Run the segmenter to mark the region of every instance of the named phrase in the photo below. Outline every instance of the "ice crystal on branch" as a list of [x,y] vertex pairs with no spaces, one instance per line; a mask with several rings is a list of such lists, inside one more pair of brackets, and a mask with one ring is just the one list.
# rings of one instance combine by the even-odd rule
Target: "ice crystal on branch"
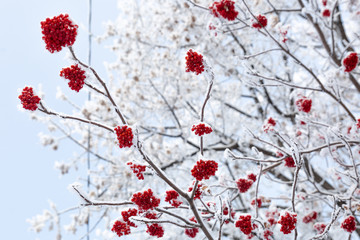
[[238,13],[235,9],[235,2],[231,0],[222,0],[219,2],[214,2],[212,6],[210,8],[211,11],[215,17],[220,17],[220,16],[227,20],[231,21],[235,20],[238,14]]
[[134,203],[138,206],[140,210],[151,210],[159,206],[160,202],[160,199],[156,198],[153,194],[152,190],[150,188],[142,193],[141,192],[137,193],[134,194],[131,200]]
[[199,123],[198,125],[193,125],[193,126],[191,130],[192,131],[194,132],[195,130],[195,135],[201,136],[205,134],[209,134],[213,131],[212,128],[207,126],[203,123]]
[[75,92],[79,92],[82,88],[85,82],[85,77],[86,79],[85,72],[86,71],[82,70],[77,64],[75,65],[73,65],[67,68],[63,68],[60,73],[60,76],[65,78],[69,80],[68,85],[71,89],[77,91]]
[[120,148],[131,147],[133,144],[133,135],[132,128],[129,127],[125,125],[126,126],[118,126],[114,129],[116,133]]
[[341,227],[342,228],[346,231],[350,233],[351,233],[356,230],[356,226],[355,217],[353,216],[349,216],[342,222]]
[[31,87],[25,87],[22,91],[21,95],[18,96],[19,100],[20,99],[24,109],[32,111],[34,111],[38,108],[38,104],[39,104],[41,99],[33,93],[33,88]]
[[359,61],[359,59],[357,55],[357,53],[350,53],[347,57],[343,59],[343,65],[345,68],[345,72],[350,72],[355,69]]
[[187,56],[185,57],[186,61],[186,72],[193,72],[197,74],[195,75],[201,74],[204,70],[203,56],[202,55],[195,52],[191,49],[187,52]]
[[247,235],[250,234],[253,228],[252,229],[251,215],[245,215],[247,216],[241,215],[237,221],[235,222],[235,226],[240,229],[243,233]]
[[267,19],[266,17],[262,15],[258,15],[254,21],[252,25],[252,27],[257,28],[255,29],[260,29],[267,26]]
[[214,176],[218,168],[218,163],[212,160],[199,160],[196,165],[195,165],[191,171],[193,177],[194,177],[199,181],[203,180],[204,179],[208,179],[212,176]]
[[277,222],[282,225],[281,226],[280,232],[281,230],[284,234],[288,234],[292,232],[291,231],[295,229],[297,221],[297,214],[293,213],[290,213],[286,211],[282,216],[281,214],[280,220]]
[[61,14],[52,18],[48,18],[44,21],[41,22],[41,26],[43,37],[41,38],[45,41],[46,49],[52,53],[61,51],[62,47],[71,46],[74,44],[77,35],[77,31],[78,25],[74,24],[69,18],[68,14]]
[[112,231],[114,232],[120,237],[124,235],[129,235],[131,233],[130,226],[125,223],[120,221],[116,221],[113,225],[113,226],[111,230]]

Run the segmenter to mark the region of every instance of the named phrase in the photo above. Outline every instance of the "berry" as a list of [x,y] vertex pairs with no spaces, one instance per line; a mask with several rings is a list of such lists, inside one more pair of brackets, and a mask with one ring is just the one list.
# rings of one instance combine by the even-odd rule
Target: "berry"
[[193,125],[192,129],[191,130],[191,131],[195,131],[195,135],[201,136],[205,134],[209,134],[213,131],[211,127],[206,126],[204,123],[201,123],[197,125]]
[[166,195],[165,202],[169,202],[172,206],[177,208],[178,207],[182,204],[182,202],[177,200],[177,199],[179,196],[179,194],[174,190],[168,190],[167,192],[166,190]]
[[[258,208],[261,208],[262,204],[262,200],[259,198],[256,199],[256,200]],[[255,206],[255,200],[254,198],[251,202],[251,205]]]
[[284,215],[282,215],[280,220],[277,222],[282,225],[281,226],[280,232],[281,230],[284,234],[288,234],[292,232],[291,231],[295,229],[295,226],[297,222],[296,216],[297,218],[297,214],[293,213],[290,213],[286,211]]
[[[223,207],[223,214],[225,218],[229,219],[229,208],[227,207]],[[236,213],[235,212],[231,210],[230,216],[232,217],[230,218],[234,218]],[[228,224],[230,221],[229,220],[225,220],[225,224]]]
[[315,223],[313,226],[313,227],[317,232],[318,234],[322,234],[324,231],[327,225],[324,223],[317,222],[319,223]]
[[152,212],[146,212],[144,217],[150,219],[157,219],[158,218],[156,213]]
[[187,56],[185,57],[186,61],[186,72],[193,72],[197,74],[195,75],[201,74],[204,70],[203,56],[202,55],[197,53],[198,52],[193,52],[193,50],[191,49],[187,52]]
[[284,159],[285,163],[285,166],[291,168],[296,167],[294,159],[290,156],[289,156]]
[[241,215],[237,221],[235,222],[235,226],[240,229],[243,233],[247,235],[251,233],[252,229],[251,216],[249,215],[243,216],[245,215]]
[[357,118],[357,124],[356,122],[357,129],[360,129],[360,117],[358,120]]
[[351,233],[356,230],[356,226],[355,217],[353,216],[349,216],[342,222],[341,227],[342,228],[346,231],[350,233]]
[[357,65],[359,61],[359,59],[357,55],[357,53],[350,53],[345,59],[344,57],[343,64],[345,68],[345,72],[350,72],[355,69],[355,68]]
[[132,227],[136,227],[136,225],[128,219],[133,216],[137,216],[138,212],[137,209],[133,208],[131,209],[130,209],[126,211],[122,211],[121,214],[123,218],[123,219],[128,225]]
[[299,111],[306,112],[304,113],[309,113],[311,109],[312,105],[312,100],[308,98],[304,97],[301,98],[296,100],[295,104],[297,105]]
[[77,91],[75,92],[79,92],[82,88],[85,82],[85,77],[86,79],[85,72],[86,71],[82,70],[76,63],[76,65],[72,65],[72,66],[67,68],[63,68],[60,73],[60,76],[65,78],[66,79],[70,80],[68,83],[68,85],[71,89]]
[[219,2],[214,2],[210,9],[216,18],[222,16],[223,18],[228,20],[231,21],[235,20],[238,14],[238,13],[235,9],[235,2],[230,0],[222,0]]
[[263,129],[265,133],[268,133],[268,131],[273,131],[273,127],[276,125],[276,121],[272,118],[270,116],[264,125],[263,124]]
[[119,126],[118,126],[114,129],[116,133],[118,141],[119,141],[119,147],[122,148],[127,147],[131,147],[133,144],[133,136],[132,129],[126,125],[121,127]]
[[327,0],[322,0],[323,7],[324,6],[328,5],[327,4]]
[[31,87],[25,87],[22,92],[18,97],[20,99],[24,109],[34,111],[38,108],[37,104],[39,104],[41,99],[33,93],[33,88]]
[[163,237],[164,233],[164,230],[162,226],[156,223],[155,224],[147,225],[147,231],[145,232],[149,233],[150,236],[155,236],[159,238]]
[[134,174],[136,174],[137,178],[140,180],[144,180],[143,172],[147,171],[146,170],[146,166],[142,165],[134,164],[132,162],[128,162],[127,165],[129,165],[131,169],[132,169]]
[[[185,228],[185,233],[188,237],[193,238],[195,238],[197,234],[199,231],[199,229],[197,228],[187,228],[186,230]],[[189,220],[194,222],[197,223],[197,222],[194,217],[190,218]]]
[[271,240],[270,236],[274,235],[273,234],[273,232],[267,229],[264,231],[264,236],[265,240]]
[[247,176],[247,178],[253,181],[254,182],[256,182],[257,177],[256,176],[254,173],[249,173]]
[[52,53],[61,51],[62,47],[71,46],[74,44],[77,35],[77,31],[78,25],[74,24],[69,18],[68,14],[61,14],[52,18],[48,18],[44,21],[41,22],[41,27],[43,36],[42,38],[46,45],[46,49]]
[[324,9],[322,13],[322,16],[325,17],[330,17],[331,15],[331,13],[329,9]]
[[199,160],[196,165],[195,165],[191,171],[193,177],[194,177],[199,181],[203,180],[204,179],[208,179],[211,177],[209,176],[214,176],[218,168],[218,163],[212,160]]
[[153,194],[152,190],[150,189],[147,190],[142,193],[141,192],[133,194],[133,196],[131,200],[134,203],[138,206],[140,210],[149,210],[159,206],[160,202],[160,199],[156,198]]
[[[202,186],[202,185],[200,182],[197,186],[196,191],[195,189],[194,199],[200,199],[200,198],[202,194],[203,193],[201,188]],[[188,192],[192,192],[193,188],[194,187],[189,187]],[[194,182],[193,183],[194,185]]]
[[314,211],[310,213],[305,216],[304,215],[303,221],[304,223],[308,223],[314,221],[312,220],[316,220],[317,216],[317,212]]
[[240,193],[244,193],[252,186],[253,182],[252,180],[244,179],[241,178],[236,181],[237,185],[238,188]]
[[114,232],[120,237],[123,235],[129,235],[131,233],[130,228],[130,226],[125,223],[120,221],[116,221],[113,225],[112,229],[110,230]]
[[260,29],[267,26],[267,19],[266,17],[262,15],[259,15],[256,17],[257,21],[255,21],[252,25],[252,27],[259,29]]

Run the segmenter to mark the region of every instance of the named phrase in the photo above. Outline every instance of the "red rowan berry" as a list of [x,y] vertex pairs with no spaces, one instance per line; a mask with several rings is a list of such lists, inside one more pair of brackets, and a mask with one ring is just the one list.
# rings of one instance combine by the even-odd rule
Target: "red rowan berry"
[[325,223],[317,222],[319,223],[315,223],[313,226],[313,227],[317,232],[318,234],[322,234],[324,231],[327,225]]
[[85,77],[86,79],[85,72],[86,71],[82,70],[76,63],[76,65],[72,65],[72,66],[67,68],[63,68],[60,73],[60,76],[65,78],[66,79],[70,80],[68,83],[68,85],[71,89],[77,91],[75,92],[79,92],[82,88],[85,82]]
[[296,100],[295,104],[297,105],[299,111],[306,112],[304,113],[309,113],[311,109],[312,105],[312,100],[308,98],[304,97],[301,98]]
[[251,221],[251,216],[249,215],[243,216],[245,215],[241,215],[237,221],[235,222],[235,226],[240,229],[243,233],[247,235],[250,234],[253,229],[253,227]]
[[142,193],[140,192],[133,194],[133,196],[131,200],[134,203],[138,206],[140,210],[149,210],[159,206],[160,202],[160,199],[156,198],[153,194],[152,190],[150,189],[147,190]]
[[353,216],[349,216],[342,222],[341,227],[342,228],[346,231],[350,233],[351,233],[356,230],[356,226],[355,217]]
[[173,206],[177,208],[178,207],[182,204],[182,202],[176,199],[180,196],[179,195],[175,190],[168,190],[167,192],[166,190],[166,195],[165,202],[168,202]]
[[296,167],[294,159],[290,156],[289,156],[284,159],[285,163],[285,166],[291,168]]
[[238,13],[235,9],[235,2],[230,0],[222,0],[219,2],[214,2],[212,6],[210,8],[211,12],[213,13],[215,17],[219,17],[222,16],[223,18],[228,20],[231,21],[235,20],[238,14]]
[[129,127],[125,125],[121,127],[119,126],[118,126],[114,129],[116,133],[118,141],[119,141],[119,147],[122,148],[127,147],[131,147],[133,144],[133,137],[132,128]]
[[[229,208],[227,207],[223,207],[223,215],[226,216],[224,217],[228,219],[229,218],[228,214],[229,216]],[[231,210],[230,216],[232,217],[230,218],[234,218],[236,213],[237,212],[235,212]],[[228,224],[230,221],[229,220],[225,220],[225,224]]]
[[269,237],[272,236],[273,236],[273,232],[268,229],[266,229],[263,234],[264,234],[264,236],[265,240],[271,240],[273,239]]
[[244,179],[241,178],[236,181],[237,185],[238,188],[240,193],[244,193],[249,190],[250,187],[252,186],[253,182],[252,180]]
[[202,55],[197,53],[198,52],[193,52],[193,50],[191,49],[187,52],[187,56],[185,57],[186,61],[186,72],[193,72],[197,74],[195,75],[201,74],[204,70],[203,56]]
[[204,123],[201,123],[197,125],[193,125],[192,129],[191,130],[191,131],[195,131],[195,135],[201,136],[205,134],[209,134],[213,131],[211,127],[206,126]]
[[[195,189],[194,199],[200,199],[201,196],[203,192],[202,189],[203,184],[199,183],[198,184],[196,190]],[[189,187],[188,192],[192,192],[193,191],[193,187]],[[193,182],[193,186],[194,184],[196,182]]]
[[256,17],[257,21],[255,20],[252,25],[252,27],[259,29],[260,29],[267,26],[267,19],[266,17],[262,15],[259,15]]
[[[257,205],[260,209],[262,205],[262,201],[261,198],[257,198],[256,200],[257,204]],[[255,200],[254,198],[251,202],[251,205],[255,206]]]
[[273,118],[269,117],[266,122],[263,126],[263,131],[266,133],[268,133],[268,131],[273,131],[273,127],[276,125],[276,121]]
[[132,222],[128,219],[133,216],[137,216],[138,212],[137,209],[133,208],[132,208],[126,211],[122,211],[121,214],[123,218],[123,219],[128,225],[132,227],[136,227],[135,223]]
[[[185,228],[185,233],[187,236],[191,238],[195,238],[197,234],[199,231],[199,229],[197,228],[187,228],[186,230]],[[196,217],[193,217],[188,220],[195,222],[196,223],[197,223],[196,219],[194,218]]]
[[46,49],[52,53],[61,51],[62,47],[71,46],[74,44],[77,35],[77,31],[78,25],[74,24],[69,18],[68,14],[61,14],[52,18],[48,18],[44,21],[41,22],[41,27],[43,36],[42,38],[46,45]]
[[129,235],[131,233],[130,226],[125,223],[120,221],[116,221],[113,225],[112,229],[110,230],[114,232],[120,237],[123,235]]
[[145,232],[149,233],[150,236],[155,236],[159,238],[163,237],[164,233],[164,230],[162,226],[156,223],[149,225],[147,225],[147,231]]
[[24,109],[32,111],[35,111],[38,107],[37,105],[39,104],[41,99],[33,93],[33,88],[31,87],[25,87],[22,92],[18,97],[20,99]]
[[350,72],[355,69],[359,61],[359,59],[357,55],[357,53],[350,53],[345,59],[344,57],[343,64],[345,68],[345,72]]
[[329,9],[324,9],[322,13],[322,16],[325,17],[330,17],[331,15],[331,13]]
[[281,226],[280,232],[281,230],[284,234],[288,234],[292,232],[291,231],[295,229],[295,226],[297,222],[297,214],[293,213],[290,213],[286,211],[280,218],[281,219],[277,222],[282,225]]
[[327,4],[327,0],[322,0],[323,7],[324,6],[328,5]]
[[150,219],[157,219],[158,218],[156,213],[152,212],[146,212],[144,217]]
[[140,180],[144,180],[143,172],[147,171],[146,170],[146,166],[137,164],[133,164],[132,162],[128,162],[127,165],[129,165],[132,170],[135,175],[136,173],[137,178]]
[[208,179],[212,176],[214,176],[218,168],[218,163],[212,160],[199,160],[196,165],[195,165],[191,171],[193,177],[194,177],[199,181],[203,180],[204,179]]
[[312,222],[312,221],[316,220],[317,216],[317,212],[313,211],[312,212],[303,217],[303,222],[306,223]]
[[247,176],[247,178],[253,181],[254,182],[256,182],[257,176],[253,173],[249,173]]
[[356,122],[357,129],[360,129],[360,117],[358,120],[357,118],[357,124]]

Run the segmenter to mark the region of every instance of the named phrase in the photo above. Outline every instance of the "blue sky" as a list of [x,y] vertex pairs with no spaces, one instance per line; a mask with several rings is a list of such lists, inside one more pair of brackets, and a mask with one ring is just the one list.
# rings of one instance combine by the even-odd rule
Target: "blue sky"
[[[68,185],[76,181],[79,174],[85,176],[86,170],[59,178],[59,172],[54,169],[54,161],[63,161],[71,157],[76,150],[72,144],[64,142],[56,152],[41,145],[38,136],[39,132],[47,132],[47,127],[39,122],[31,120],[28,113],[18,111],[18,89],[30,85],[36,88],[41,82],[47,105],[55,109],[63,104],[55,98],[56,86],[66,87],[64,81],[58,76],[61,68],[69,66],[69,62],[65,58],[65,51],[55,54],[51,54],[47,51],[41,37],[40,22],[61,13],[68,13],[73,20],[80,26],[77,40],[73,47],[80,58],[86,61],[87,51],[87,32],[80,25],[87,26],[88,0],[68,0],[6,1],[2,0],[0,10],[0,22],[2,33],[0,40],[0,64],[2,88],[0,88],[0,104],[2,111],[0,129],[0,149],[1,153],[0,184],[1,188],[0,207],[1,216],[0,221],[2,239],[54,239],[54,233],[48,233],[36,234],[28,230],[29,226],[26,219],[42,212],[42,210],[49,207],[48,201],[51,200],[56,203],[59,210],[78,205],[78,199],[66,189]],[[93,0],[93,31],[95,35],[101,35],[104,31],[104,23],[108,20],[115,20],[118,13],[115,0]],[[112,62],[116,58],[104,46],[93,42],[93,65],[99,73],[106,77],[105,69],[103,65],[104,61]],[[76,97],[73,92],[71,96],[76,101],[80,103],[87,98],[86,94],[79,93]]]

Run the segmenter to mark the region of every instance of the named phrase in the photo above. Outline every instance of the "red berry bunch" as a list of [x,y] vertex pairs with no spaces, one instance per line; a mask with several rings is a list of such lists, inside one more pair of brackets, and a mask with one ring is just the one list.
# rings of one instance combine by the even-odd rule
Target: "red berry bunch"
[[61,51],[62,47],[71,46],[74,44],[77,35],[77,31],[78,25],[74,24],[69,18],[68,14],[61,14],[52,18],[48,18],[44,21],[41,22],[41,26],[43,37],[41,38],[45,41],[46,49],[52,53]]
[[41,99],[33,93],[33,88],[31,87],[25,87],[22,92],[18,97],[20,99],[24,109],[34,111],[38,108],[37,104],[39,104]]
[[192,129],[191,130],[191,131],[195,131],[195,135],[201,136],[205,134],[209,134],[213,131],[211,127],[206,126],[204,123],[201,123],[197,125],[193,125]]
[[222,16],[223,18],[228,20],[231,21],[235,20],[238,14],[238,13],[235,9],[235,2],[230,0],[222,0],[219,2],[214,2],[210,9],[216,18]]
[[237,180],[236,183],[240,193],[244,193],[248,191],[252,185],[253,184],[253,180],[249,179],[245,179],[241,178]]
[[145,232],[149,233],[150,236],[155,236],[159,238],[163,237],[164,233],[164,230],[162,226],[156,223],[149,225],[147,225],[147,231]]
[[[187,236],[191,238],[195,238],[197,234],[199,231],[199,229],[197,228],[187,228],[186,230],[185,228],[185,233]],[[197,223],[196,219],[194,218],[196,217],[193,217],[188,220],[195,222],[196,223]]]
[[[262,205],[262,200],[259,198],[256,199],[257,205],[260,209]],[[251,205],[255,206],[255,200],[254,198],[251,202]]]
[[175,190],[169,190],[167,191],[166,192],[165,202],[169,202],[172,206],[177,208],[178,207],[182,204],[182,202],[176,199],[180,196],[179,195]]
[[285,166],[291,168],[296,167],[294,159],[290,156],[289,156],[284,159],[285,163]]
[[199,181],[203,180],[204,179],[209,179],[211,175],[213,177],[218,169],[218,163],[212,160],[199,160],[196,165],[195,165],[191,171],[193,177],[194,177]]
[[331,13],[329,9],[324,9],[322,13],[322,16],[325,17],[330,17],[331,15]]
[[327,0],[322,0],[323,7],[324,6],[328,5],[327,4]]
[[309,223],[317,219],[317,213],[316,211],[312,211],[312,212],[308,214],[305,216],[304,215],[303,222],[305,223]]
[[267,26],[267,19],[266,17],[262,15],[258,15],[256,18],[257,20],[253,22],[252,27],[259,29],[260,29]]
[[193,72],[197,74],[195,75],[201,74],[204,70],[203,56],[202,55],[197,53],[198,52],[193,52],[193,50],[191,49],[187,52],[187,56],[185,57],[186,61],[186,72]]
[[304,113],[309,113],[311,109],[312,105],[312,100],[308,98],[304,97],[301,98],[296,100],[295,104],[297,105],[299,111],[306,112]]
[[319,223],[315,223],[313,226],[313,228],[318,232],[316,233],[320,234],[324,232],[327,225],[325,223],[317,222]]
[[257,176],[253,173],[249,173],[248,175],[247,173],[247,178],[253,180],[251,181],[256,182]]
[[[196,191],[195,189],[194,199],[200,199],[202,192],[203,194],[202,187],[203,186],[200,182],[197,186]],[[193,187],[189,187],[188,192],[192,192],[193,191]],[[193,184],[194,186],[194,181]]]
[[269,117],[266,122],[263,126],[263,131],[266,133],[268,133],[268,131],[272,131],[274,126],[276,125],[276,121],[273,118]]
[[273,232],[268,229],[266,229],[263,234],[264,234],[264,236],[265,240],[272,240],[272,238],[270,238],[273,234]]
[[358,130],[359,128],[360,130],[360,117],[357,121],[356,125]]
[[127,165],[129,165],[132,170],[135,175],[136,173],[137,178],[140,180],[144,180],[143,172],[147,171],[146,170],[146,166],[137,164],[133,164],[132,162],[128,162]]
[[119,147],[122,148],[127,147],[131,147],[133,144],[133,136],[132,129],[126,125],[121,127],[119,126],[118,126],[114,129],[116,133],[118,141],[119,141]]
[[86,79],[85,72],[86,71],[82,70],[76,63],[76,65],[72,65],[72,66],[67,68],[63,68],[60,73],[60,76],[65,78],[66,79],[70,80],[68,83],[68,85],[71,89],[77,91],[75,92],[79,92],[82,88],[85,82],[85,77]]
[[355,69],[359,61],[359,59],[357,55],[357,53],[350,53],[345,59],[344,57],[343,64],[345,68],[345,72],[350,72]]
[[152,212],[146,212],[144,217],[150,219],[157,219],[158,218],[156,213]]
[[356,224],[354,216],[349,216],[342,222],[341,227],[342,228],[346,231],[350,233],[351,233],[356,230]]
[[290,213],[286,211],[284,215],[283,214],[278,222],[280,225],[281,223],[281,227],[280,232],[281,230],[284,234],[288,234],[292,232],[291,231],[295,229],[295,226],[297,222],[297,214],[293,213]]
[[251,215],[245,215],[247,216],[241,215],[237,221],[235,222],[235,226],[240,229],[243,233],[247,235],[250,234],[253,228],[252,227],[251,219]]
[[122,211],[121,214],[123,218],[123,219],[128,225],[132,227],[136,227],[136,225],[128,219],[133,216],[137,216],[138,212],[137,209],[133,208],[132,208],[126,211]]
[[142,193],[141,192],[133,194],[133,196],[131,200],[134,203],[138,206],[140,210],[144,210],[144,211],[152,209],[159,206],[160,202],[160,199],[156,198],[153,194],[152,190],[150,189],[147,190]]
[[113,225],[112,229],[110,230],[114,232],[120,237],[123,235],[129,235],[131,233],[130,228],[130,226],[123,222],[117,220]]

